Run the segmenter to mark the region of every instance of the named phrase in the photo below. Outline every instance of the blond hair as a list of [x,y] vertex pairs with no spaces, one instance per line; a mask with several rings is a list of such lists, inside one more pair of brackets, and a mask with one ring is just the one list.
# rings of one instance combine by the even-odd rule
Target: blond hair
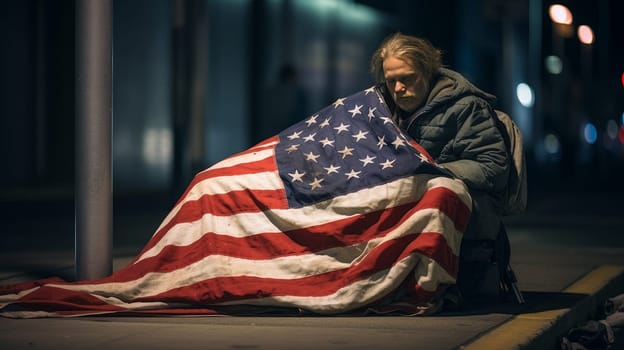
[[440,50],[436,48],[428,41],[424,39],[399,33],[395,33],[384,40],[380,46],[375,52],[372,57],[371,64],[371,71],[377,82],[384,82],[383,61],[388,57],[392,56],[403,59],[415,69],[422,74],[427,81],[431,81],[434,75],[441,67],[442,54]]

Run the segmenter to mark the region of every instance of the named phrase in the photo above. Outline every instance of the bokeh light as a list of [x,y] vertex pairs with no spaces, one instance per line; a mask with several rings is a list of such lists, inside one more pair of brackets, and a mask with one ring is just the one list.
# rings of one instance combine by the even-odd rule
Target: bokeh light
[[551,19],[554,23],[563,24],[567,25],[572,24],[573,20],[572,14],[568,8],[560,4],[555,4],[550,6],[549,10],[549,14]]
[[556,75],[561,73],[562,71],[563,65],[561,60],[558,56],[552,55],[550,55],[545,58],[545,66],[547,71],[551,74]]
[[596,127],[591,123],[585,123],[584,127],[583,128],[583,136],[585,141],[590,144],[594,144],[596,141],[598,137],[598,135]]
[[594,34],[592,30],[589,26],[585,25],[581,25],[578,27],[577,34],[579,39],[583,44],[590,45],[593,43],[594,39]]
[[521,83],[517,85],[516,90],[516,94],[519,101],[524,107],[532,107],[534,103],[534,95],[533,91],[531,87],[525,83]]
[[544,142],[544,148],[547,153],[551,154],[555,154],[559,153],[560,148],[560,144],[559,140],[557,136],[551,133],[545,135]]
[[619,130],[618,123],[611,119],[607,122],[606,128],[606,132],[609,139],[613,140],[617,138],[618,136],[618,128]]

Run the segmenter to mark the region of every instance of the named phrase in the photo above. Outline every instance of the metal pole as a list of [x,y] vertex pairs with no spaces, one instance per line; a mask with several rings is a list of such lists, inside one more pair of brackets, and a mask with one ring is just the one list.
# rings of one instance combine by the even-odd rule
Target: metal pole
[[173,87],[172,104],[174,121],[173,126],[174,137],[173,160],[172,198],[177,198],[181,193],[190,179],[191,175],[191,161],[189,149],[189,124],[190,104],[189,91],[190,69],[190,54],[188,12],[187,14],[188,0],[172,0],[172,20],[173,24],[172,43]]
[[75,207],[75,255],[76,277],[79,280],[101,278],[112,273],[112,192],[111,169],[112,89],[112,0],[77,0],[76,5],[76,182]]

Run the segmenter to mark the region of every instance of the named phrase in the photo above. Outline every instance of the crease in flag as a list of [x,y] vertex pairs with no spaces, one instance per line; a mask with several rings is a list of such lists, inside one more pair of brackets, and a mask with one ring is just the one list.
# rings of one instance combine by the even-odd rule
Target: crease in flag
[[398,311],[409,314],[426,314],[436,310],[432,301],[456,281],[461,238],[470,218],[471,199],[465,185],[436,165],[422,148],[397,128],[383,99],[375,87],[342,98],[277,135],[226,159],[197,174],[140,253],[125,267],[102,279],[70,282],[55,278],[0,287],[0,315],[6,317],[63,317],[105,314],[133,314],[210,315],[277,312],[305,314],[333,314]]

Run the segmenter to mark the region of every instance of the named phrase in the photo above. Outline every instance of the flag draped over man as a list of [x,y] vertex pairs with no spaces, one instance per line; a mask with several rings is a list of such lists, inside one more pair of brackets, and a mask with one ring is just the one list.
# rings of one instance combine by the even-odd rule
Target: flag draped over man
[[470,217],[471,200],[464,184],[448,175],[431,161],[425,151],[399,130],[389,117],[390,112],[374,86],[348,97],[339,99],[319,112],[249,149],[226,159],[197,174],[184,193],[141,252],[129,265],[102,279],[72,282],[54,278],[0,287],[0,315],[7,317],[52,317],[103,314],[224,314],[254,310],[296,310],[303,313],[324,314],[352,313],[368,310],[400,310],[413,314],[422,314],[428,302],[456,280],[461,239]]

